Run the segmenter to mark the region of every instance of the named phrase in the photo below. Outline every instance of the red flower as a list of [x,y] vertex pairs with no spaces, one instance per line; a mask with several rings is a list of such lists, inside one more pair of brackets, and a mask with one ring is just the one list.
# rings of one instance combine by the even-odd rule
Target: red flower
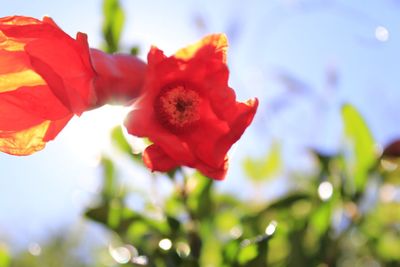
[[205,37],[200,42],[178,51],[174,56],[167,57],[157,47],[152,47],[148,55],[148,66],[142,95],[136,102],[125,123],[129,133],[141,137],[147,137],[154,143],[145,150],[143,157],[145,165],[153,171],[167,171],[182,165],[195,168],[208,177],[220,180],[225,177],[228,166],[227,152],[230,148],[241,136],[254,117],[258,104],[258,99],[251,99],[244,103],[236,102],[236,97],[234,92],[228,85],[229,72],[226,63],[227,40],[225,35],[217,34]]
[[[17,155],[28,155],[42,149],[47,141],[54,139],[74,114],[79,115],[84,111],[105,103],[111,98],[111,84],[115,85],[117,98],[122,98],[124,91],[130,97],[135,96],[140,88],[145,64],[134,57],[118,56],[113,57],[96,50],[89,50],[86,34],[78,33],[75,40],[65,33],[49,18],[45,17],[42,21],[30,17],[13,16],[0,19],[0,151]],[[127,69],[133,70],[127,74]]]

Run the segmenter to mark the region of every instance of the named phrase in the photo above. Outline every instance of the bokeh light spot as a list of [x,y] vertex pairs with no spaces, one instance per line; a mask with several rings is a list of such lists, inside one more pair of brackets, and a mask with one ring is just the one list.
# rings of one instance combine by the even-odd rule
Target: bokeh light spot
[[41,254],[42,250],[41,246],[37,243],[30,243],[28,247],[28,250],[31,255],[35,256],[39,256]]
[[124,264],[129,262],[132,256],[130,251],[128,248],[121,246],[122,247],[113,248],[110,244],[109,248],[109,252],[111,256],[117,263]]
[[325,181],[321,183],[318,188],[318,194],[321,200],[325,201],[331,198],[331,197],[333,193],[333,187],[331,183],[327,181]]
[[268,226],[267,226],[265,230],[265,234],[269,236],[273,235],[276,230],[277,224],[277,222],[275,221],[271,221]]
[[389,37],[389,32],[387,28],[383,26],[377,26],[375,30],[375,36],[377,40],[381,42],[385,42],[388,41]]
[[172,243],[170,239],[165,238],[165,239],[160,240],[159,245],[160,248],[164,250],[168,250],[172,247]]

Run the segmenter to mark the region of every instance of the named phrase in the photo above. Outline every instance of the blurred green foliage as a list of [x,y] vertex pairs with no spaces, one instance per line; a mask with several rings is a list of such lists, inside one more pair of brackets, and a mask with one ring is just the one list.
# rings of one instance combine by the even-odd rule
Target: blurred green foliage
[[[27,251],[23,251],[15,255],[9,265],[4,265],[8,267],[83,267],[96,266],[96,257],[101,256],[99,254],[89,261],[87,259],[80,257],[77,249],[80,241],[78,234],[71,236],[66,233],[62,235],[52,236],[51,238],[45,246],[41,246],[35,243],[30,245],[30,247]],[[86,255],[87,258],[92,257],[92,255]]]
[[354,178],[354,184],[357,191],[363,190],[367,181],[366,180],[368,173],[376,162],[377,154],[377,148],[371,133],[358,111],[352,105],[344,105],[342,109],[342,113],[345,131],[347,137],[350,143],[351,153],[353,154],[348,161],[351,165],[349,167],[351,174]]
[[8,250],[6,246],[1,244],[0,245],[0,267],[8,267],[10,263],[10,258]]
[[247,176],[255,181],[261,181],[267,178],[276,176],[282,168],[282,162],[280,145],[274,142],[271,147],[270,152],[260,159],[254,159],[250,157],[246,158],[243,166]]
[[[374,147],[374,142],[362,118],[353,107],[346,105],[343,109],[343,119],[347,138],[352,142],[344,142],[343,153],[335,155],[323,155],[314,151],[317,167],[314,176],[296,178],[303,186],[291,191],[272,201],[266,198],[240,200],[233,194],[221,193],[215,187],[215,182],[197,173],[186,173],[187,169],[178,169],[168,177],[164,175],[158,178],[170,180],[174,185],[172,192],[159,206],[148,202],[144,211],[138,212],[131,209],[124,203],[128,192],[123,194],[112,188],[120,188],[111,160],[103,159],[104,185],[101,204],[85,213],[88,218],[100,223],[119,237],[121,244],[128,244],[135,247],[137,251],[136,257],[146,257],[146,266],[286,266],[290,267],[327,266],[399,266],[399,247],[400,205],[390,193],[398,184],[398,179],[393,179],[388,183],[387,177],[399,172],[398,168],[386,169],[387,161],[396,159],[378,158],[375,150],[368,150],[373,160],[367,161],[358,157],[366,157],[365,153],[348,153],[348,150],[355,151],[360,143]],[[253,182],[255,189],[274,177],[263,174],[256,178],[252,176],[252,168],[262,170],[264,165],[270,162],[271,154],[279,155],[279,146],[275,146],[267,153],[266,160],[245,159],[245,170]],[[116,146],[131,159],[133,164],[139,164],[132,156],[132,149],[120,149],[130,143],[121,140],[124,136],[120,129],[114,129],[113,135]],[[355,175],[362,175],[363,184],[362,188],[355,187]],[[359,124],[359,130],[368,132],[362,133],[347,129]],[[133,258],[123,266],[138,266]],[[369,162],[366,164],[354,165],[354,162]],[[362,168],[362,172],[356,168]]]
[[125,14],[123,9],[120,4],[120,0],[103,0],[103,13],[104,17],[103,26],[103,35],[105,43],[104,46],[104,50],[109,53],[117,52],[120,48],[119,45],[122,32],[125,21]]

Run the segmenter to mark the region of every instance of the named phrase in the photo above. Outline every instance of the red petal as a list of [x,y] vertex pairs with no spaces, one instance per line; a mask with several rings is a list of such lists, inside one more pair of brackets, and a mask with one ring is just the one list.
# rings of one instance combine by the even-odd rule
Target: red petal
[[223,162],[226,154],[221,155],[213,153],[215,150],[221,137],[226,135],[230,129],[228,124],[224,121],[219,120],[215,115],[209,105],[208,101],[203,98],[202,104],[201,111],[200,109],[201,118],[196,127],[197,128],[181,135],[180,138],[185,141],[188,145],[190,149],[195,155],[197,159],[201,161],[210,166],[214,166],[214,168],[219,168]]
[[227,152],[234,143],[238,141],[248,126],[249,126],[253,119],[258,107],[258,99],[254,98],[249,100],[244,103],[238,103],[237,107],[237,111],[235,115],[232,115],[232,119],[230,123],[230,130],[228,134],[224,136],[221,136],[214,151],[216,157],[220,157],[226,154]]
[[135,135],[139,137],[147,137],[153,142],[161,147],[165,152],[167,154],[177,162],[181,162],[185,164],[190,164],[194,161],[194,157],[192,153],[189,149],[187,145],[183,142],[176,136],[168,131],[158,123],[158,120],[155,116],[152,107],[143,106],[143,109],[136,109],[129,113],[127,118],[125,122],[125,126],[130,134]]
[[44,16],[42,20],[43,23],[46,23],[58,28],[59,28],[58,26],[51,17],[45,16]]
[[38,124],[42,122],[43,118],[38,117],[28,111],[30,110],[21,110],[18,106],[11,104],[7,103],[0,97],[0,131],[17,131],[26,129]]
[[69,110],[66,109],[53,94],[46,85],[38,85],[40,86],[26,87],[22,87],[17,90],[9,91],[10,92],[0,93],[0,129],[5,130],[21,130],[36,124],[41,120],[58,120],[70,114]]
[[68,115],[70,116],[66,116],[66,117],[59,120],[53,121],[51,122],[45,136],[44,135],[43,141],[47,142],[53,140],[66,125],[70,120],[73,116],[74,115]]
[[[10,25],[4,23],[0,25],[0,29],[4,35],[8,38],[21,43],[26,43],[24,50],[30,57],[33,68],[38,73],[48,82],[50,80],[56,84],[49,85],[64,104],[74,113],[79,114],[88,107],[91,100],[92,86],[91,82],[94,74],[89,57],[89,49],[87,43],[87,38],[85,34],[78,33],[76,41],[56,26],[54,22],[49,18],[45,18],[42,23],[36,21],[35,24]],[[14,18],[12,19],[16,21],[29,18]],[[55,82],[58,78],[59,82]]]
[[169,171],[179,166],[179,164],[172,159],[158,146],[153,144],[146,148],[143,154],[143,160],[146,166],[153,171],[159,171],[164,172]]
[[[162,51],[153,46],[148,55],[148,61],[150,72],[148,75],[148,80],[155,80],[159,84],[154,86],[162,87],[169,83],[179,81],[203,84],[197,89],[205,91],[203,93],[208,94],[209,87],[215,90],[220,84],[227,88],[228,70],[226,66],[226,57],[227,43],[226,36],[222,34],[216,34],[205,37],[197,43],[180,50],[173,56],[167,58]],[[218,72],[218,84],[210,75]],[[203,87],[208,84],[207,88]]]
[[218,168],[212,167],[209,166],[198,161],[194,167],[199,170],[202,174],[210,178],[217,180],[222,180],[225,178],[228,168],[228,158],[226,157],[223,163]]
[[[31,57],[31,63],[36,72],[40,74],[54,92],[65,105],[72,111],[77,114],[81,113],[88,107],[89,97],[91,86],[90,84],[94,75],[82,64],[81,59],[74,50],[63,42],[57,41],[48,42],[45,40],[37,40],[26,45],[26,51]],[[53,48],[57,46],[57,50]]]
[[164,54],[163,51],[154,46],[152,46],[149,52],[147,57],[148,65],[156,65],[161,62],[167,58]]

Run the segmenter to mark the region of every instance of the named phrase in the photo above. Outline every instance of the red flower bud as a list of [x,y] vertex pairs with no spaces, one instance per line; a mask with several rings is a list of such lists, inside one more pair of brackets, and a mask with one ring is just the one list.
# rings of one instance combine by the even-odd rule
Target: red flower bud
[[251,99],[244,103],[236,101],[235,93],[228,85],[229,72],[226,63],[227,40],[224,34],[215,34],[203,38],[200,42],[178,51],[174,56],[166,57],[161,50],[155,47],[151,49],[148,55],[148,64],[145,81],[141,96],[133,105],[133,109],[126,120],[125,124],[130,134],[142,137],[147,137],[154,143],[145,150],[143,157],[145,165],[153,171],[167,171],[182,165],[195,168],[208,177],[220,180],[225,177],[228,166],[227,152],[234,143],[239,139],[254,117],[258,104],[258,99]]
[[28,155],[42,149],[47,141],[54,139],[72,117],[92,108],[103,104],[114,98],[113,88],[116,92],[115,100],[121,100],[125,102],[136,96],[141,86],[145,64],[134,57],[118,55],[110,56],[96,50],[89,50],[86,34],[78,33],[76,39],[71,38],[56,25],[50,18],[46,17],[41,21],[33,18],[18,16],[0,18],[0,151],[16,155]]

